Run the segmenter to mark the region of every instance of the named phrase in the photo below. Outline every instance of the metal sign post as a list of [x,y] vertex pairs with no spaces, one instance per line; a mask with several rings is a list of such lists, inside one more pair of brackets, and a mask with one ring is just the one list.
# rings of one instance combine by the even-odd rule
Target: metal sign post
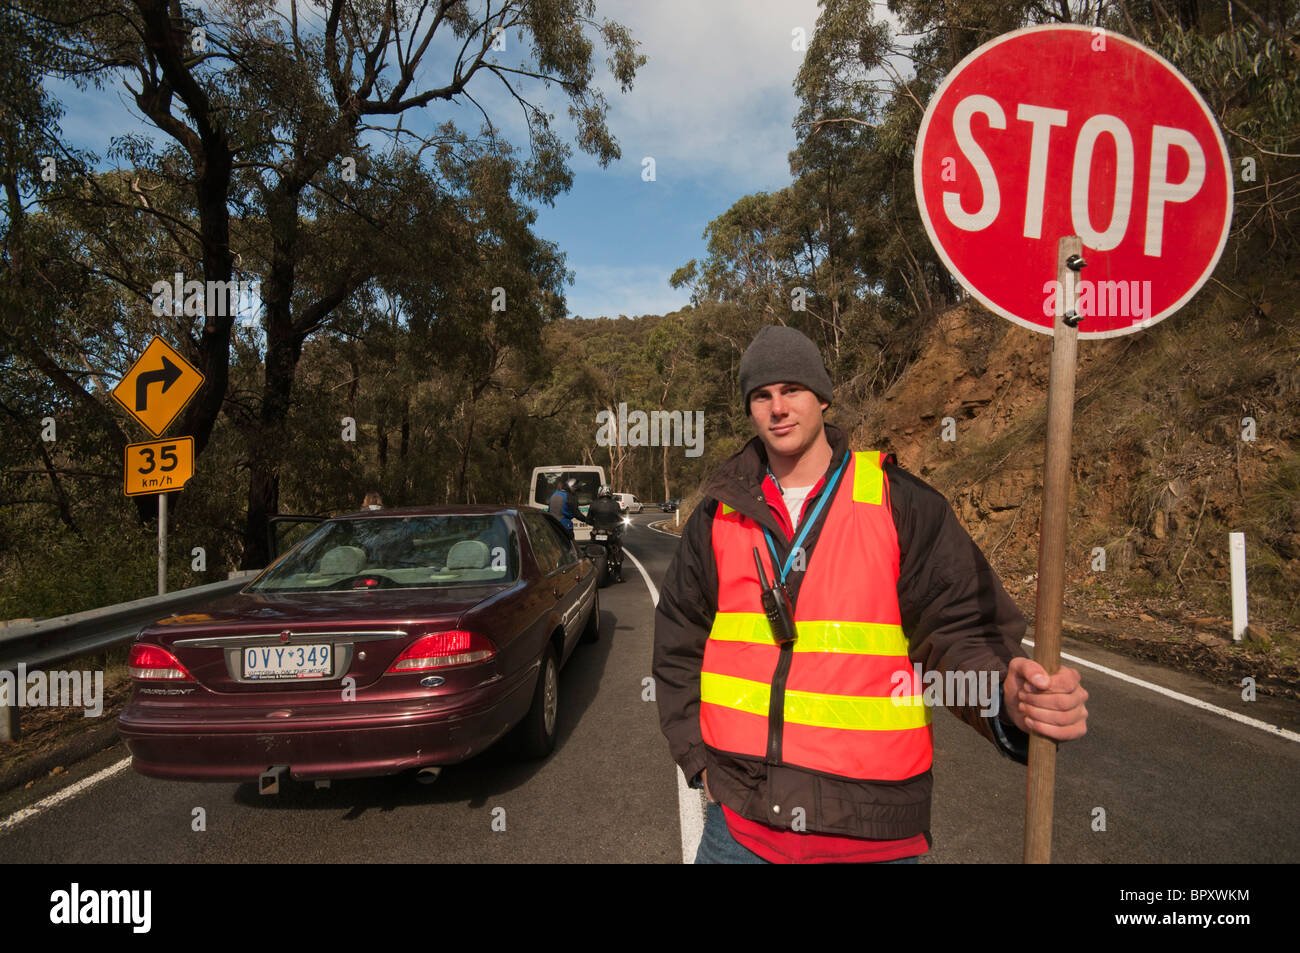
[[166,547],[167,533],[167,495],[161,492],[158,496],[158,595],[166,594],[167,553]]
[[[205,381],[204,375],[161,338],[155,336],[110,394],[138,422],[155,437],[161,436]],[[181,489],[193,475],[194,441],[189,435],[128,445],[125,450],[123,487],[126,496],[158,493],[158,595],[166,594],[167,492]]]

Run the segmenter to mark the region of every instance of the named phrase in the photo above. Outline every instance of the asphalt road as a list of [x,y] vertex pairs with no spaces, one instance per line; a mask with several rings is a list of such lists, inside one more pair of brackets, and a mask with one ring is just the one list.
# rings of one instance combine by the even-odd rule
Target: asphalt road
[[[601,590],[601,640],[578,649],[561,674],[559,742],[549,760],[522,764],[499,748],[445,771],[436,783],[424,787],[404,777],[336,782],[329,790],[293,783],[279,796],[260,796],[253,785],[182,783],[144,778],[127,768],[16,823],[14,813],[125,758],[120,746],[73,767],[67,774],[0,800],[0,861],[77,863],[480,862],[679,862],[693,852],[680,830],[701,807],[694,791],[680,802],[677,773],[658,728],[656,706],[643,698],[643,681],[650,673],[654,608],[645,581],[629,560],[624,583]],[[1058,758],[1053,860],[1069,863],[1294,862],[1300,859],[1300,831],[1289,820],[1300,795],[1300,743],[1084,667],[1090,716],[1088,736],[1063,747]],[[922,863],[1017,862],[1021,855],[1025,772],[955,718],[935,712],[934,847]],[[1068,640],[1063,651],[1252,718],[1300,733],[1298,706],[1240,699],[1240,688],[1173,673]],[[647,528],[663,514],[636,516],[625,544],[658,587],[677,541]]]

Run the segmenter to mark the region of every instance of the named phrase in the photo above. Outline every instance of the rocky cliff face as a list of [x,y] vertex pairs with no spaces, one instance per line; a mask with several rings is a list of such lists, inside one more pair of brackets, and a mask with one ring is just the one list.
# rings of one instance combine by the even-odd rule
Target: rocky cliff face
[[[1295,353],[1294,311],[1282,315],[1210,305],[1182,313],[1141,334],[1099,341],[1079,341],[1067,569],[1067,614],[1076,632],[1147,655],[1221,675],[1239,667],[1272,671],[1286,692],[1300,686],[1296,663],[1300,634],[1300,456],[1294,448],[1300,438],[1300,361]],[[902,465],[942,491],[1029,616],[1033,613],[1051,338],[1019,327],[968,302],[940,315],[919,356],[885,394],[859,407],[839,406],[835,419],[853,432],[855,445],[891,450]],[[1253,643],[1231,646],[1228,531],[1246,531]]]

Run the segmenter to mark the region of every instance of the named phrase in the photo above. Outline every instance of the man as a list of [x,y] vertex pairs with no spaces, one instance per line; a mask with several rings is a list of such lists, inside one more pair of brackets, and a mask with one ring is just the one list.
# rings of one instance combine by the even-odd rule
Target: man
[[587,518],[592,527],[609,531],[611,535],[609,556],[610,560],[609,564],[615,581],[622,582],[623,578],[621,571],[622,562],[621,537],[623,519],[621,511],[610,486],[603,485],[598,488],[597,498],[589,507]]
[[[983,678],[994,705],[970,697],[942,699],[955,713],[1013,759],[1026,763],[1029,730],[1060,741],[1081,737],[1086,729],[1086,696],[1076,671],[1065,667],[1051,677],[1019,649],[1026,621],[943,497],[882,453],[850,453],[846,433],[822,421],[832,397],[831,382],[816,346],[796,329],[770,326],[761,330],[740,360],[740,393],[757,436],[710,478],[665,578],[656,615],[654,669],[661,722],[673,757],[710,802],[697,862],[913,862],[929,848],[932,730],[915,669],[972,673],[966,685]],[[795,637],[787,641],[767,619],[756,559],[771,586],[783,582],[793,610]]]
[[575,496],[577,481],[575,477],[570,476],[562,480],[548,502],[548,512],[557,519],[565,529],[572,541],[574,537],[573,520],[576,519],[582,522],[589,522],[581,516],[576,504]]

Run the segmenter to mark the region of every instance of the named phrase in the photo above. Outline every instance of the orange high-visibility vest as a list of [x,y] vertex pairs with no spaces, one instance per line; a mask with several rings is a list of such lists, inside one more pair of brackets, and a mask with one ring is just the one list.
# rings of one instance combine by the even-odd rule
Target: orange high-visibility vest
[[706,645],[702,668],[700,721],[704,743],[717,750],[853,779],[897,781],[920,775],[930,768],[933,748],[930,712],[909,656],[897,598],[900,552],[883,470],[884,454],[853,452],[834,494],[814,548],[809,552],[795,607],[797,639],[783,650],[774,639],[762,607],[753,549],[758,547],[770,580],[778,577],[760,524],[721,503],[711,526],[719,580],[717,613]]

